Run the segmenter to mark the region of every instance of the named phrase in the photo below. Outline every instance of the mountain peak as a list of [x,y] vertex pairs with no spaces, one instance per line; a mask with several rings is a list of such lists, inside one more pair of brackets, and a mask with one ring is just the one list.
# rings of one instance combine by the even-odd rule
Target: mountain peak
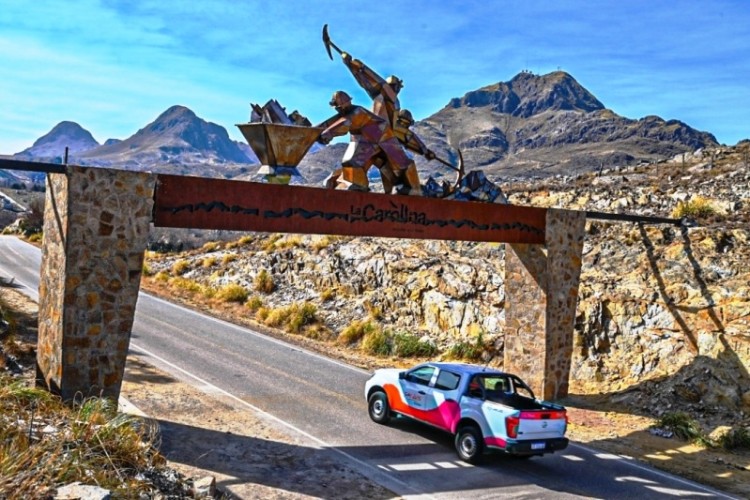
[[194,112],[190,109],[184,106],[180,105],[173,105],[166,110],[160,115],[159,115],[155,121],[161,121],[161,120],[173,117],[181,117],[189,119],[193,119],[197,117]]
[[247,163],[252,160],[231,141],[226,130],[217,124],[203,120],[187,107],[175,104],[163,112],[152,122],[124,141],[113,142],[87,154],[88,157],[114,162],[119,161],[124,157],[128,157],[140,163],[156,162],[194,164],[204,162],[224,162]]
[[467,93],[461,98],[453,98],[447,107],[457,108],[462,106],[471,107],[479,107],[490,106],[494,111],[524,118],[550,110],[572,110],[590,112],[604,109],[604,105],[582,86],[569,74],[563,71],[557,71],[543,75],[538,75],[525,71],[520,73],[507,82],[501,82]]
[[23,158],[35,157],[40,158],[51,158],[63,156],[66,146],[70,154],[84,152],[99,146],[99,144],[93,137],[90,132],[86,130],[76,123],[71,121],[62,121],[56,125],[46,134],[35,141],[31,147],[15,155],[15,156]]

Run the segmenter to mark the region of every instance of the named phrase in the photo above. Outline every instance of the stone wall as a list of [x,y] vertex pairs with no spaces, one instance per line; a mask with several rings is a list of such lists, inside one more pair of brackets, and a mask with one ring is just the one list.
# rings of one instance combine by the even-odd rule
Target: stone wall
[[537,394],[545,399],[557,399],[567,396],[573,345],[574,329],[585,225],[585,212],[548,209],[546,228],[546,250],[534,245],[506,244],[506,325],[504,363],[504,370],[521,374]]
[[38,382],[67,401],[79,396],[95,395],[115,398],[119,395],[140,283],[140,278],[152,212],[155,176],[151,174],[70,166],[66,174],[48,174],[47,183],[40,291],[38,352],[37,357]]

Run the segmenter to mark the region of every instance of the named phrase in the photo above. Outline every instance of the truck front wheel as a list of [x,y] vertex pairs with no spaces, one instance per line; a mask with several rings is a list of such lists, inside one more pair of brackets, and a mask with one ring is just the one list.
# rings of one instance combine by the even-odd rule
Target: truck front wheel
[[386,394],[381,391],[377,391],[370,396],[368,403],[369,417],[375,422],[381,424],[387,424],[390,419],[390,410]]
[[479,462],[482,456],[484,448],[483,439],[481,431],[476,425],[466,425],[459,428],[455,437],[455,446],[458,456],[466,462],[474,464]]

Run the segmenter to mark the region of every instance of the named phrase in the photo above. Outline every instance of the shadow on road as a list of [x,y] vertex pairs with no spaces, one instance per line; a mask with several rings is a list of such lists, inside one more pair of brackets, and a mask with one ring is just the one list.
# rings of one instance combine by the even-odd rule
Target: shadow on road
[[[419,484],[421,494],[451,494],[453,485],[461,485],[466,494],[466,476],[476,467],[492,472],[482,476],[483,482],[475,487],[483,491],[488,487],[517,497],[522,491],[529,495],[528,486],[534,485],[554,495],[607,498],[612,496],[612,473],[591,476],[581,481],[581,471],[607,470],[615,457],[605,454],[591,455],[573,447],[561,453],[525,460],[521,460],[502,454],[488,454],[480,465],[472,466],[461,462],[453,454],[452,439],[447,434],[431,430],[407,420],[398,419],[392,423],[393,427],[422,435],[440,445],[438,449],[432,444],[345,446],[336,450],[270,440],[252,436],[208,429],[167,420],[159,420],[162,436],[162,452],[170,461],[205,470],[217,475],[217,483],[221,488],[258,486],[321,498],[381,499],[394,498],[394,494],[384,490],[373,490],[372,484],[346,470],[342,465],[357,469],[350,457],[355,456],[375,464],[379,473],[385,472],[405,483]],[[625,482],[647,498],[669,490],[683,496],[710,497],[704,491],[687,486],[679,490],[671,490],[664,479],[634,468],[614,484]]]

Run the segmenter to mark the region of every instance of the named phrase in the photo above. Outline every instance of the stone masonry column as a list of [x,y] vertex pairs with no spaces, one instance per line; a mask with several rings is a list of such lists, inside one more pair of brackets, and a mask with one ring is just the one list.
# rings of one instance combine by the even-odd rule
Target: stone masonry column
[[573,345],[573,338],[585,224],[585,212],[549,209],[546,218],[546,250],[539,245],[519,244],[506,244],[505,267],[506,314],[504,370],[520,375],[530,385],[538,397],[549,400],[567,397]]
[[96,396],[118,399],[123,377],[151,217],[156,176],[151,174],[96,168],[69,166],[66,174],[47,174],[39,306],[39,331],[37,361],[37,383],[68,401],[81,397]]

